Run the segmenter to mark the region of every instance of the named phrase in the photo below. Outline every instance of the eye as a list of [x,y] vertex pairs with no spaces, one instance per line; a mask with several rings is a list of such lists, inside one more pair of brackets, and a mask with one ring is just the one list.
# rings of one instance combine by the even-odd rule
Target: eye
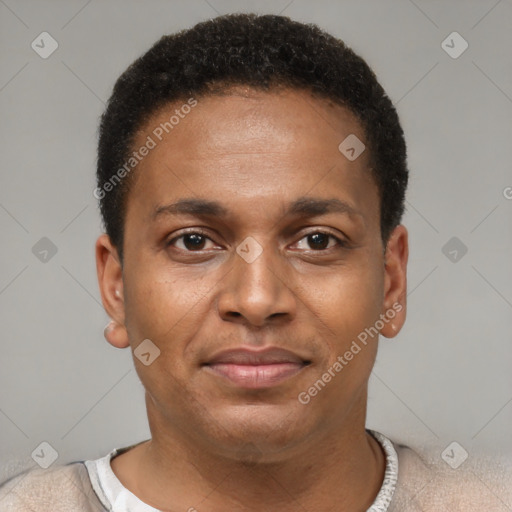
[[[309,244],[311,249],[315,251],[321,251],[333,248],[333,247],[338,246],[343,247],[347,244],[339,238],[327,232],[319,231],[315,232],[311,232],[301,239],[298,243],[299,245],[304,239]],[[329,246],[329,239],[333,239],[335,243]]]
[[210,238],[206,236],[203,232],[199,231],[195,231],[191,232],[188,232],[181,235],[170,240],[166,244],[166,246],[174,246],[181,250],[192,252],[208,249],[208,247],[205,247],[207,241],[213,242]]
[[[201,231],[190,231],[173,238],[166,243],[166,246],[173,246],[180,250],[188,252],[197,252],[210,249],[207,246],[209,241],[215,247],[214,241]],[[307,234],[297,243],[299,249],[308,249],[304,247],[300,247],[300,244],[304,244],[303,240],[309,245],[309,248],[315,252],[325,251],[337,246],[344,247],[347,245],[344,241],[328,232],[320,231],[316,231]]]

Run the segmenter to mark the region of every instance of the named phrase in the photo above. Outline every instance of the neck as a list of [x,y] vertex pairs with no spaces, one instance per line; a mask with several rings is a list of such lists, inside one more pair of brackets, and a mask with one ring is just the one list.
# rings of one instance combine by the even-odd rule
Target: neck
[[382,484],[385,467],[385,457],[379,444],[364,428],[366,403],[364,399],[341,425],[325,430],[322,434],[291,449],[269,456],[250,444],[234,458],[232,454],[224,455],[211,451],[183,430],[165,428],[164,421],[148,404],[148,414],[153,438],[111,461],[112,468],[123,484],[143,501],[158,509],[218,512],[228,510],[242,510],[246,512],[258,512],[262,510],[279,510],[285,512],[300,510],[365,510],[370,507]]

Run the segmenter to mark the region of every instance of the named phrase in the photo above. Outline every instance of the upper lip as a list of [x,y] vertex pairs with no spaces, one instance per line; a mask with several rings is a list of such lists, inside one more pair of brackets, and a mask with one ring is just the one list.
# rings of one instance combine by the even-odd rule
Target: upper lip
[[290,351],[282,348],[269,347],[262,350],[257,350],[246,348],[230,349],[219,352],[206,362],[205,365],[220,364],[258,365],[286,363],[303,364],[309,362]]

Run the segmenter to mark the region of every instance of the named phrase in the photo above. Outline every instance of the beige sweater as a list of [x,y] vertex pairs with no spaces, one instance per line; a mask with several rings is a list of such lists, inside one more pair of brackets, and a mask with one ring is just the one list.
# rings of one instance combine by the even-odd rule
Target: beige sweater
[[[394,444],[399,459],[398,483],[388,512],[452,512],[456,511],[471,512],[512,512],[512,475],[509,467],[487,464],[463,465],[457,469],[452,469],[436,454],[430,463],[409,448]],[[46,469],[32,469],[15,476],[0,486],[0,512],[102,512],[106,511],[93,490],[86,467],[81,461]],[[339,511],[346,510],[341,505]]]

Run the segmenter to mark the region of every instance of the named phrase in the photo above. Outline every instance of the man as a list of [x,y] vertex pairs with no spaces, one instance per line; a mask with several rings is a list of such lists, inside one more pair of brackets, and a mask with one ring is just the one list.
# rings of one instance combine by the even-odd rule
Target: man
[[395,109],[366,63],[338,40],[316,28],[276,16],[232,15],[213,19],[175,35],[163,37],[119,78],[101,121],[96,189],[106,230],[96,243],[98,279],[104,306],[111,319],[104,336],[114,347],[133,349],[135,367],[145,390],[151,439],[110,452],[102,458],[20,475],[3,485],[3,510],[224,511],[318,511],[499,510],[500,503],[483,497],[469,482],[431,469],[413,451],[365,428],[368,380],[376,357],[379,334],[392,339],[405,324],[408,235],[401,222],[408,176],[404,138]]

